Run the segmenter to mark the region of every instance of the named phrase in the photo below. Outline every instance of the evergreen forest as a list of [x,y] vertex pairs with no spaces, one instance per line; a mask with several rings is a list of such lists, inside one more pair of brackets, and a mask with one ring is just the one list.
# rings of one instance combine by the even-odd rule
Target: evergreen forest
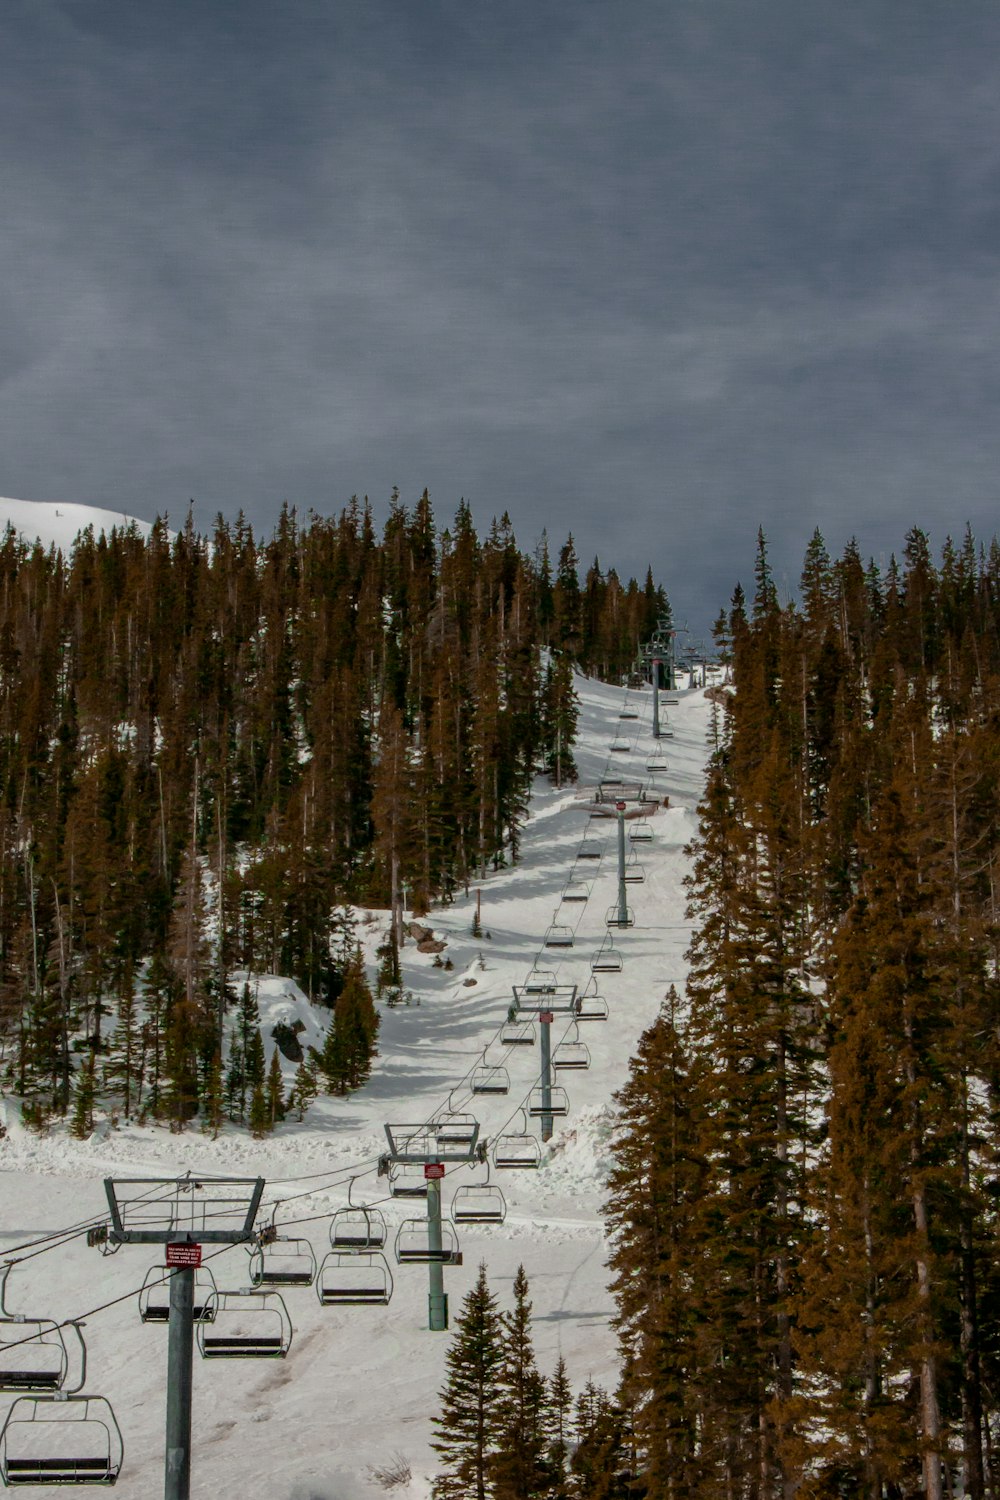
[[[530,782],[538,770],[572,778],[573,662],[612,679],[627,669],[667,602],[649,574],[642,586],[594,563],[582,576],[571,536],[551,559],[545,537],[531,555],[520,552],[505,515],[480,538],[464,501],[448,527],[439,530],[426,492],[411,509],[394,492],[380,536],[368,505],[354,500],[334,519],[284,510],[272,536],[258,539],[242,517],[200,536],[190,519],[175,535],[159,520],[146,538],[135,527],[80,536],[68,557],[7,531],[0,544],[0,1076],[36,1125],[71,1110],[75,1127],[86,1133],[98,1092],[127,1114],[218,1126],[227,1115],[267,1130],[289,1104],[301,1114],[321,1081],[342,1092],[364,1080],[375,1044],[377,1020],[346,909],[352,902],[391,909],[394,947],[404,906],[417,914],[517,856]],[[323,1057],[304,1058],[292,1101],[280,1100],[280,1077],[265,1078],[255,1002],[229,978],[236,972],[289,974],[333,1014]]]
[[761,536],[751,598],[738,589],[715,629],[733,686],[716,689],[710,761],[688,885],[693,934],[686,998],[670,992],[640,1046],[621,1094],[607,1209],[623,1371],[619,1398],[635,1430],[644,1494],[676,1500],[892,1500],[996,1497],[1000,1483],[1000,1019],[998,878],[1000,874],[1000,547],[947,542],[938,562],[916,528],[885,571],[865,564],[854,543],[834,561],[817,532],[806,551],[798,604],[780,604]]

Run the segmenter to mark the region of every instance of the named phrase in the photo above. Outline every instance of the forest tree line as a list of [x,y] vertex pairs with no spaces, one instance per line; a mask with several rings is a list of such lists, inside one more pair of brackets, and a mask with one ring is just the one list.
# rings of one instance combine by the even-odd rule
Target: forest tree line
[[780,604],[761,536],[751,598],[738,589],[715,629],[736,690],[716,693],[713,744],[688,890],[694,929],[686,999],[671,993],[641,1045],[618,1103],[619,1125],[608,1207],[624,1373],[620,1397],[634,1424],[644,1492],[668,1500],[901,1500],[959,1495],[992,1500],[1000,1487],[1000,1136],[1000,911],[1000,547],[947,542],[938,562],[916,528],[885,571],[864,563],[854,543],[833,561],[817,532],[806,553],[798,604]]
[[[270,539],[257,538],[242,517],[200,536],[190,520],[175,536],[158,520],[146,538],[134,527],[80,536],[68,556],[7,531],[0,544],[0,1063],[3,1085],[24,1097],[31,1119],[67,1111],[80,1060],[100,1058],[115,1024],[124,1025],[124,1071],[154,1112],[178,1121],[217,1108],[233,971],[292,974],[311,997],[336,1006],[352,966],[338,914],[345,902],[391,907],[396,941],[403,900],[417,913],[516,856],[532,775],[558,759],[572,772],[572,662],[615,678],[626,671],[666,601],[652,580],[625,583],[595,562],[582,579],[571,537],[551,560],[545,539],[530,557],[519,550],[506,515],[480,539],[464,501],[449,528],[438,530],[427,493],[409,510],[394,493],[380,536],[367,503],[353,501],[335,519],[284,511]],[[344,1021],[335,1078],[364,1076],[349,1056],[362,1021]]]

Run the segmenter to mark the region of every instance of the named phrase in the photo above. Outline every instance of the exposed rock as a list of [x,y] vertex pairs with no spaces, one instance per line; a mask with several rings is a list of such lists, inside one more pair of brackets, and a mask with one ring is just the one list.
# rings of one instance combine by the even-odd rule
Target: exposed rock
[[435,938],[430,934],[417,942],[417,950],[422,953],[433,954],[441,953],[446,948],[446,943],[442,940],[433,939]]

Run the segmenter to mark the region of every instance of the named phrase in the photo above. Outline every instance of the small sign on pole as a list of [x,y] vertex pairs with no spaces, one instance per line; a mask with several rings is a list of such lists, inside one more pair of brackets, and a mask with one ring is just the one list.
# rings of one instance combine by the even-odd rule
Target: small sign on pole
[[541,1011],[538,1017],[540,1023],[545,1024],[552,1024],[554,1021],[554,1012],[550,1011]]
[[445,1172],[445,1167],[444,1163],[425,1163],[424,1168],[424,1172],[425,1180],[431,1180],[444,1178]]
[[627,805],[625,801],[618,800],[615,805],[617,811],[621,812],[625,811]]
[[165,1247],[165,1262],[168,1267],[199,1268],[202,1263],[202,1248],[201,1244],[185,1243],[168,1243]]

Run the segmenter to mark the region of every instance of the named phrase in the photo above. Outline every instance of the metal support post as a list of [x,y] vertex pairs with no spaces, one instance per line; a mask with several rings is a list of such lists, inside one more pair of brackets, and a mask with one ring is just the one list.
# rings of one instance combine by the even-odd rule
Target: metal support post
[[170,1274],[165,1471],[165,1500],[190,1500],[193,1341],[194,1323],[193,1313],[195,1272],[193,1267],[174,1267]]
[[667,677],[667,690],[672,693],[676,690],[676,633],[671,629],[668,638]]
[[617,805],[618,831],[618,927],[623,930],[628,924],[628,914],[626,884],[625,827],[624,802]]
[[540,1057],[540,1081],[542,1105],[541,1124],[541,1139],[546,1142],[551,1139],[553,1133],[552,1096],[552,1076],[550,1031],[553,1015],[549,1010],[539,1014]]
[[651,663],[652,671],[653,701],[653,717],[652,732],[655,739],[660,737],[659,691],[660,677],[660,661],[659,657],[654,656]]
[[427,1207],[429,1263],[429,1330],[434,1331],[445,1331],[448,1326],[447,1296],[444,1291],[443,1262],[440,1257],[443,1249],[441,1206],[441,1191],[440,1178],[427,1179]]

